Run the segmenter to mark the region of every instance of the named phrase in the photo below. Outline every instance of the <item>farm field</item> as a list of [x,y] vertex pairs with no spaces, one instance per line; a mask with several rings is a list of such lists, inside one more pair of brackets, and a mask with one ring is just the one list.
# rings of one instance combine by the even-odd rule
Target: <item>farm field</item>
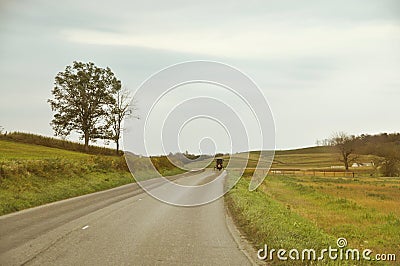
[[[273,162],[271,168],[288,168],[311,169],[316,169],[320,168],[324,169],[329,168],[332,166],[342,166],[342,164],[339,160],[339,154],[331,147],[312,147],[303,149],[282,151],[276,151]],[[250,152],[248,156],[249,156],[249,160],[248,167],[256,167],[257,161],[260,156],[258,152]],[[377,156],[369,155],[357,155],[358,157],[357,162],[369,163],[374,160]],[[238,155],[239,158],[247,159],[247,153],[243,153]],[[266,161],[265,158],[261,157],[261,161]]]
[[[301,171],[301,174],[308,175],[314,175],[314,172],[325,172],[325,176],[344,176],[343,172],[344,170],[343,165],[339,160],[339,154],[331,147],[312,147],[302,149],[294,150],[276,151],[271,167],[271,171],[278,170],[284,173],[293,173],[293,170]],[[224,167],[233,168],[244,166],[248,169],[256,168],[259,158],[260,158],[261,168],[262,168],[268,165],[268,160],[260,156],[260,152],[252,151],[253,152],[248,152],[236,154],[231,157],[227,155],[223,156],[224,160]],[[350,167],[348,172],[355,172],[356,176],[377,176],[376,169],[371,166],[364,166],[360,167]],[[379,157],[372,155],[357,155],[357,162],[362,163],[371,163]],[[191,168],[202,167],[204,166],[204,162],[200,161],[187,164],[186,166]],[[215,164],[213,160],[208,166],[208,168],[213,168]]]
[[[260,153],[254,152],[249,153],[248,167],[240,181],[225,197],[228,206],[237,223],[257,249],[262,247],[266,244],[272,248],[298,249],[313,248],[320,250],[330,245],[334,247],[338,238],[343,237],[347,239],[349,247],[361,249],[370,248],[374,253],[397,254],[397,262],[400,258],[400,178],[379,177],[374,167],[353,167],[348,170],[355,173],[355,179],[350,175],[343,177],[343,173],[321,172],[330,170],[332,166],[341,166],[338,155],[334,150],[321,147],[315,147],[306,149],[283,151],[277,151],[271,169],[300,169],[299,172],[288,173],[278,171],[270,172],[259,188],[253,192],[248,191],[249,177],[256,165]],[[370,155],[360,155],[357,160],[364,163],[372,161],[378,157]],[[236,170],[227,170],[232,175],[238,175]],[[238,154],[245,160],[248,154]],[[344,265],[341,263],[329,262],[333,265]],[[392,264],[380,262],[380,265]],[[303,263],[291,262],[295,265]],[[327,265],[325,261],[319,265]],[[369,265],[368,261],[361,265]],[[272,264],[280,264],[276,261]],[[225,157],[227,162],[230,158]]]
[[340,178],[336,179],[320,177],[293,177],[272,177],[262,184],[261,189],[267,196],[284,205],[292,211],[309,220],[319,228],[327,233],[336,237],[346,237],[353,246],[359,248],[367,246],[378,252],[397,252],[400,247],[400,180],[391,178],[344,179]]
[[249,180],[245,177],[240,180],[235,188],[230,191],[225,198],[236,220],[256,247],[261,249],[265,243],[276,248],[312,248],[321,249],[330,245],[335,246],[335,240],[341,237],[346,238],[350,248],[364,249],[369,248],[376,254],[398,254],[400,247],[400,179],[396,178],[373,177],[355,178],[342,178],[299,176],[273,176],[269,175],[254,193],[247,190]]

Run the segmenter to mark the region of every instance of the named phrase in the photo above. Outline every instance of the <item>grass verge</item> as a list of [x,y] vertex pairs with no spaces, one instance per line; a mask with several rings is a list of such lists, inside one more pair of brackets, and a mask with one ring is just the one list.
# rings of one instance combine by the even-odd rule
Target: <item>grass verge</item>
[[34,175],[26,176],[21,176],[1,182],[0,189],[0,215],[1,215],[52,202],[82,195],[112,188],[133,182],[135,182],[131,174],[125,171],[116,171],[114,172],[94,172],[82,174],[77,174],[66,176],[54,176],[51,178],[45,178],[41,176]]

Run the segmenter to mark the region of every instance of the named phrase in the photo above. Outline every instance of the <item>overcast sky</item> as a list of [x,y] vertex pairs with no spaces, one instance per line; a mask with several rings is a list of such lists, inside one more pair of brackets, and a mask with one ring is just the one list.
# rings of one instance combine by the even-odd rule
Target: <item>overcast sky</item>
[[268,100],[274,117],[276,129],[276,145],[278,149],[296,148],[314,145],[316,140],[328,137],[335,131],[345,131],[352,134],[390,132],[399,132],[400,92],[400,1],[371,0],[349,1],[173,1],[0,1],[0,125],[9,131],[24,131],[52,136],[53,132],[49,124],[52,118],[52,113],[46,100],[50,97],[55,75],[74,61],[91,61],[102,67],[109,66],[126,87],[135,90],[152,74],[170,65],[189,60],[211,60],[226,63],[241,70],[256,82]]

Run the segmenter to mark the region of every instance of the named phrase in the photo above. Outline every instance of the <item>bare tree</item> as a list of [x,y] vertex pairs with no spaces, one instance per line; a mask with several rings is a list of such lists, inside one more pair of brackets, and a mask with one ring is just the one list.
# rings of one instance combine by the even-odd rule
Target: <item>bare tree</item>
[[317,139],[315,144],[317,145],[315,146],[326,146],[330,145],[330,140],[328,139],[320,139],[322,140]]
[[350,163],[354,162],[359,157],[354,154],[356,145],[355,140],[356,140],[355,136],[351,136],[343,132],[338,132],[333,134],[333,135],[330,139],[330,145],[336,147],[340,154],[340,156],[339,160],[344,163],[345,169],[348,170],[349,168]]
[[104,138],[115,142],[116,146],[116,153],[119,154],[119,142],[123,129],[123,122],[125,118],[131,117],[139,119],[139,117],[134,115],[134,111],[136,110],[136,106],[130,93],[126,88],[124,88],[117,91],[114,95],[114,101],[109,104],[107,114],[105,119],[106,121],[106,128]]

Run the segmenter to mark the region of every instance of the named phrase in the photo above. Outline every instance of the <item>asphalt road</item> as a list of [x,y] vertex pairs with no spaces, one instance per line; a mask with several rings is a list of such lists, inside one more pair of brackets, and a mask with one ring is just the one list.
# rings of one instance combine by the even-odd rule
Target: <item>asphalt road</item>
[[[58,202],[0,217],[0,265],[7,265],[250,265],[251,263],[241,250],[228,227],[223,198],[208,204],[197,207],[177,207],[158,201],[142,191],[135,183],[118,188]],[[178,178],[175,182],[187,185],[203,184],[214,172],[205,172]],[[164,189],[162,184],[156,179],[150,181],[153,189]]]

